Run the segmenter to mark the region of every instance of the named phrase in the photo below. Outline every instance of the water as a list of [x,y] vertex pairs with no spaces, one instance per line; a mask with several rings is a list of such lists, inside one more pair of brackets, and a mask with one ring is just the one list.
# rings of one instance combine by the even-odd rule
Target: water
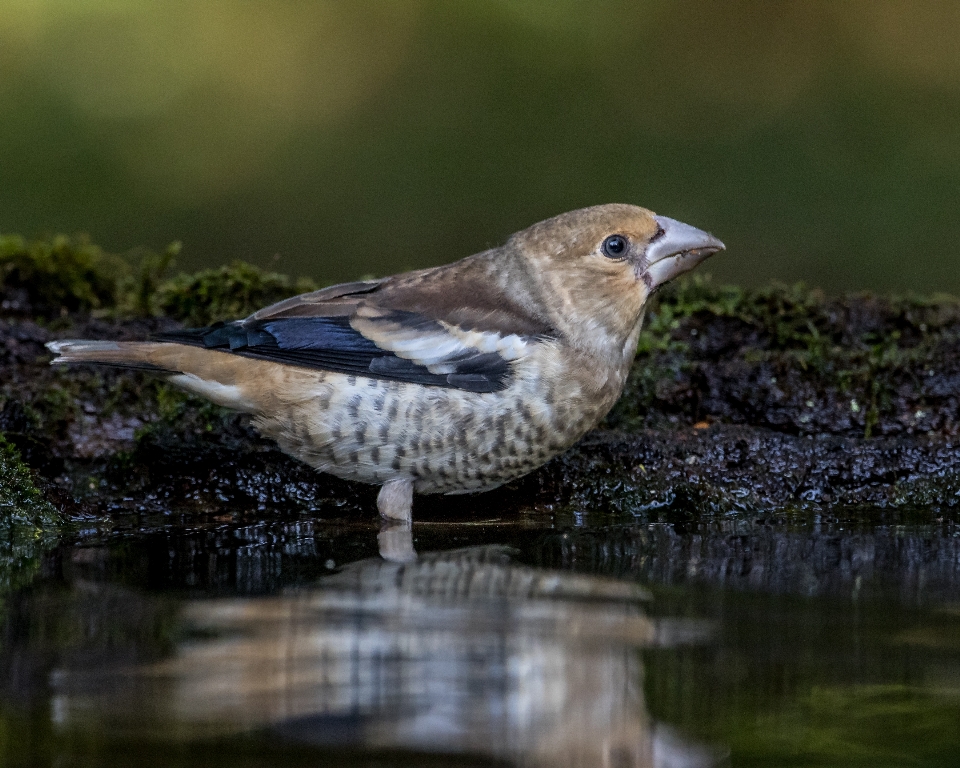
[[701,766],[724,765],[960,765],[960,535],[949,522],[876,524],[875,517],[752,522],[728,519],[689,524],[643,523],[611,516],[562,519],[545,514],[418,523],[412,532],[417,561],[387,562],[377,552],[377,527],[368,519],[334,519],[270,510],[255,518],[220,510],[208,515],[129,516],[102,530],[90,529],[48,551],[35,582],[4,600],[0,641],[0,765],[358,765]]

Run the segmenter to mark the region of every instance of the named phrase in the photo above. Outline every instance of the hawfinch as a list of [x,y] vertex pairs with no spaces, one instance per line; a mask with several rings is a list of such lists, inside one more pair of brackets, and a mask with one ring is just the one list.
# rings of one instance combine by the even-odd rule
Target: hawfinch
[[378,507],[382,517],[410,521],[413,494],[457,494],[489,490],[528,473],[571,446],[606,415],[622,392],[636,349],[646,301],[657,288],[725,247],[720,240],[699,229],[633,205],[609,204],[568,212],[515,233],[503,245],[442,266],[376,279],[337,285],[281,301],[240,320],[197,329],[168,332],[146,342],[67,340],[48,343],[56,363],[94,363],[153,369],[184,390],[252,416],[254,426],[291,455],[322,472],[379,486]]

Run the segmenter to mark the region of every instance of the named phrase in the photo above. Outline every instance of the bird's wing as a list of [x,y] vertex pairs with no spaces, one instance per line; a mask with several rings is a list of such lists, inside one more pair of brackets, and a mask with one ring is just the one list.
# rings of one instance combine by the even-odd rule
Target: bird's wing
[[315,291],[291,297],[264,308],[251,315],[247,320],[275,319],[292,317],[331,316],[342,314],[350,314],[364,296],[378,290],[386,280],[377,280],[359,281],[334,285]]
[[[475,392],[500,391],[508,386],[513,362],[523,357],[543,336],[505,330],[501,319],[496,328],[464,327],[421,312],[396,307],[411,303],[397,295],[377,296],[386,281],[370,281],[336,286],[283,301],[240,321],[223,323],[206,328],[170,332],[157,336],[161,340],[193,345],[286,364],[382,379],[460,389]],[[389,297],[391,306],[385,306],[377,299]],[[419,296],[415,305],[423,306],[424,296]]]

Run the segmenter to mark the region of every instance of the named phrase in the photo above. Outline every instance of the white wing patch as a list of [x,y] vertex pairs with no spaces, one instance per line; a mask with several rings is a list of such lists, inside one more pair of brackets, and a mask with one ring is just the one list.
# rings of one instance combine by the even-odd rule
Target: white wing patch
[[530,341],[516,334],[504,335],[494,331],[465,330],[451,324],[408,313],[361,305],[350,319],[351,326],[378,346],[402,358],[423,366],[431,373],[441,375],[455,373],[469,360],[487,355],[496,355],[506,362],[518,360],[527,353]]
[[519,359],[527,353],[530,341],[516,334],[502,335],[496,332],[482,331],[468,331],[441,321],[440,325],[451,335],[458,339],[463,346],[476,349],[481,352],[496,352],[506,360],[511,361]]

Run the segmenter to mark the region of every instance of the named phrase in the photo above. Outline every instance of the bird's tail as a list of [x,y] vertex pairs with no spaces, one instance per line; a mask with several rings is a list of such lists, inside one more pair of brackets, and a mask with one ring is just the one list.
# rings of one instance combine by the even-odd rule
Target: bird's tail
[[52,360],[50,364],[86,363],[148,369],[170,372],[177,372],[177,367],[169,367],[170,360],[162,361],[157,354],[159,347],[170,346],[162,343],[142,342],[124,342],[93,340],[63,340],[46,343],[46,347],[57,356]]
[[220,405],[249,413],[259,413],[263,407],[263,392],[270,389],[255,385],[275,377],[276,372],[261,369],[264,363],[223,352],[176,343],[162,342],[126,342],[91,340],[61,340],[47,343],[47,348],[57,356],[51,361],[53,365],[80,363],[105,365],[150,370],[165,374],[174,385],[207,398]]

